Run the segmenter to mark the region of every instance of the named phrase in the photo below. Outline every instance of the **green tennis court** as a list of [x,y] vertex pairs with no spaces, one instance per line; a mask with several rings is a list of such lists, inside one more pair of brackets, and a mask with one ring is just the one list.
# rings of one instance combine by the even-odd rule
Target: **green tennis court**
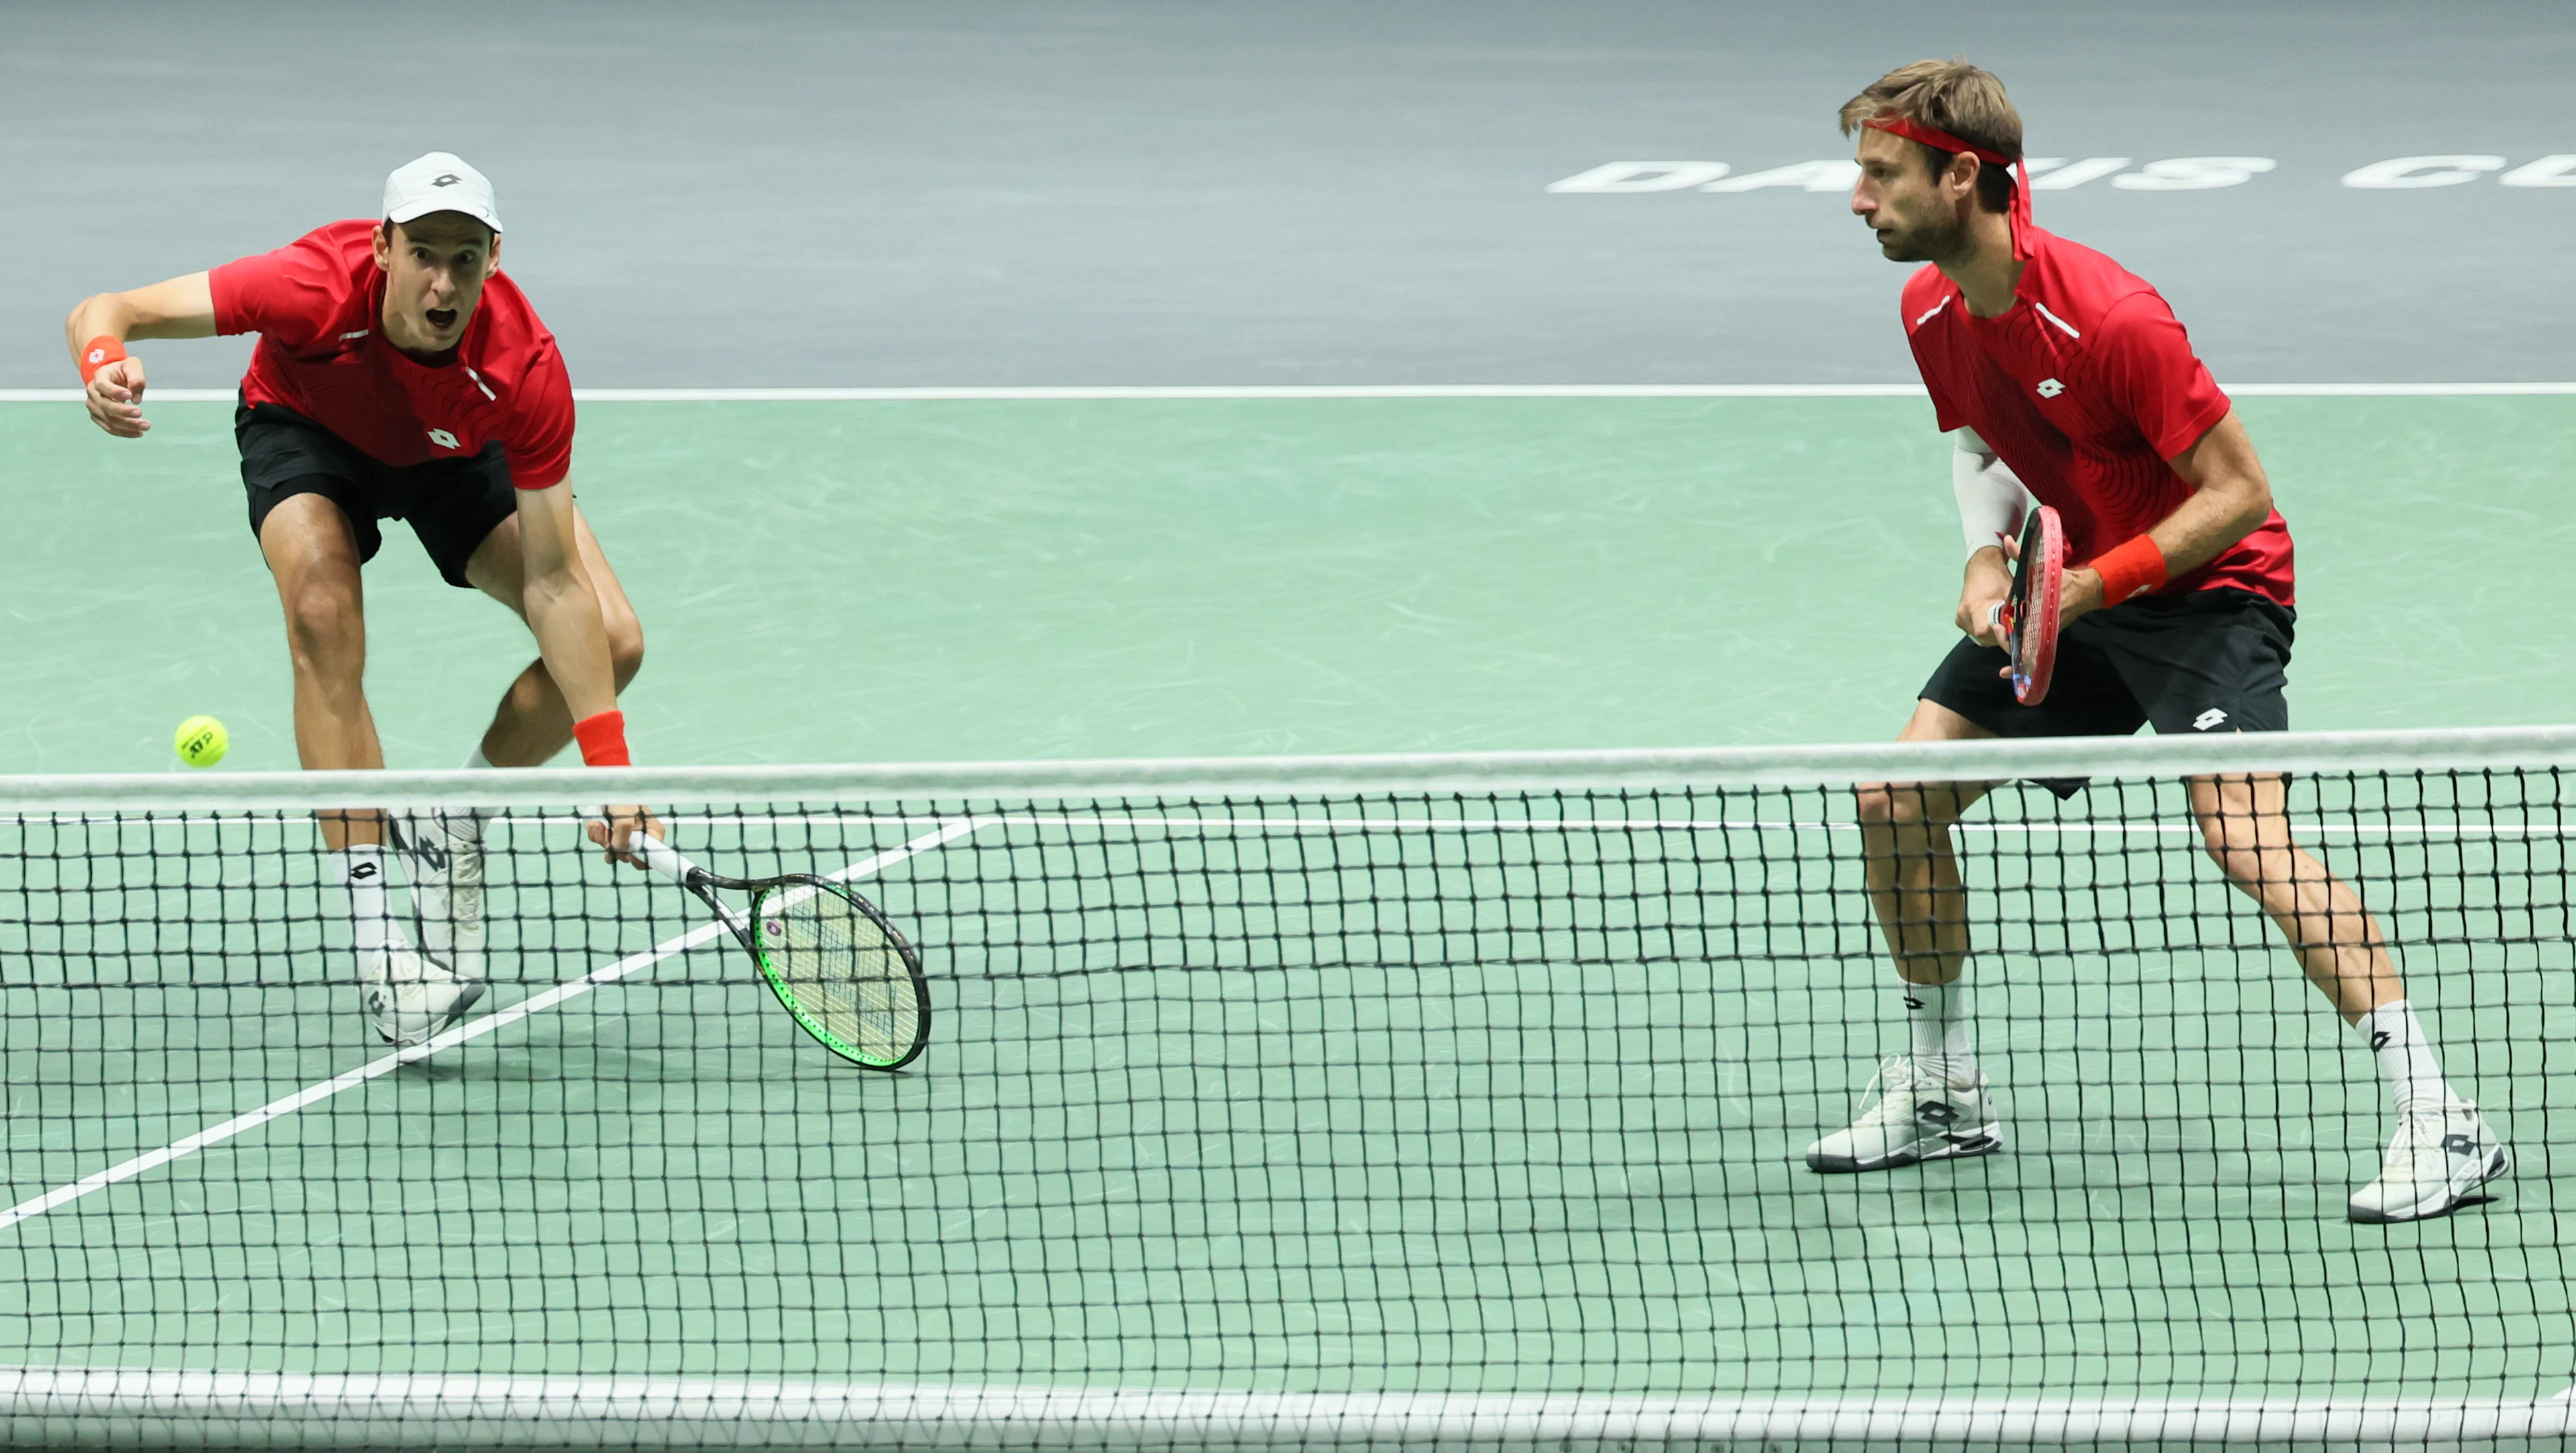
[[[1959,574],[1956,512],[1927,404],[1911,399],[1432,400],[587,404],[574,482],[646,624],[648,661],[629,701],[640,762],[695,764],[1871,741],[1891,738],[1948,639]],[[2576,720],[2576,685],[2545,626],[2576,605],[2564,491],[2576,468],[2576,397],[2250,398],[2241,403],[2297,540],[2302,626],[2292,676],[2294,727],[2389,728]],[[150,438],[120,447],[67,406],[0,407],[0,440],[36,488],[5,550],[24,614],[9,657],[21,711],[8,760],[19,771],[163,770],[174,724],[200,711],[226,720],[239,767],[294,766],[278,606],[245,525],[225,405],[166,403]],[[390,766],[454,767],[528,643],[507,612],[441,582],[398,524],[368,574],[372,695]]]
[[[943,1019],[914,1074],[853,1073],[807,1045],[670,894],[587,859],[570,820],[521,811],[498,849],[494,1013],[639,954],[634,972],[0,1228],[0,1363],[302,1373],[682,1375],[1312,1393],[1990,1395],[2544,1397],[2571,1383],[2555,1154],[2574,1126],[2559,1046],[2576,1030],[2557,773],[2353,803],[2328,782],[2298,809],[2384,917],[2465,1081],[2511,1122],[2519,1169],[2495,1202],[2412,1227],[2353,1227],[2340,1210],[2386,1132],[2370,1066],[2197,850],[2171,789],[2124,788],[2072,807],[2006,792],[1966,845],[1993,941],[1982,1019],[2014,1129],[2009,1154],[1889,1176],[1816,1178],[1797,1162],[1894,1035],[1843,794],[1817,789],[1493,799],[1441,792],[1081,801],[705,806],[697,840],[745,861],[851,869],[931,956]],[[1958,551],[1939,438],[1908,399],[591,405],[576,481],[647,625],[649,665],[628,699],[642,760],[699,764],[1793,743],[1887,737],[1947,636]],[[161,823],[47,816],[0,851],[6,931],[41,972],[5,992],[15,1205],[378,1061],[329,966],[308,822],[249,810]],[[2300,727],[2534,723],[2576,716],[2549,625],[2576,605],[2560,497],[2576,465],[2576,398],[2251,399],[2244,405],[2301,546]],[[43,629],[17,636],[18,772],[157,770],[179,716],[224,715],[244,768],[292,766],[277,612],[241,521],[221,406],[173,404],[142,446],[113,447],[69,409],[0,409],[22,470],[52,487],[5,548]],[[370,577],[375,709],[395,766],[450,767],[527,648],[503,611],[444,586],[393,530]],[[132,521],[103,569],[96,521]]]

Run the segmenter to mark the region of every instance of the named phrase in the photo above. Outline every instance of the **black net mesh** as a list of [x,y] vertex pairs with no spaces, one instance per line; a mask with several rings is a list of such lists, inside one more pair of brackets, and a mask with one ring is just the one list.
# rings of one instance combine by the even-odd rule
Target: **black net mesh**
[[1805,1159],[1909,1031],[1870,881],[1915,851],[1865,828],[1853,786],[1427,793],[1178,792],[1145,800],[694,803],[669,809],[676,844],[716,872],[833,874],[879,905],[921,951],[936,1005],[928,1051],[891,1075],[842,1063],[794,1027],[733,940],[668,883],[602,863],[570,816],[510,808],[485,825],[485,997],[427,1046],[389,1049],[361,1010],[348,898],[303,811],[23,812],[0,823],[0,982],[11,1210],[0,1216],[0,1365],[0,1413],[22,1441],[855,1446],[1473,1442],[2177,1447],[2254,1440],[2424,1447],[2510,1435],[2555,1448],[2576,1355],[2554,1167],[2572,1003],[2565,781],[2554,771],[2305,773],[2285,801],[2296,840],[2366,904],[2456,1095],[2474,1100],[2515,1166],[2448,1214],[2386,1226],[2347,1218],[2401,1122],[2373,1051],[2304,978],[2283,930],[2221,866],[2180,782],[2102,777],[2070,796],[2006,785],[1953,828],[1978,1065],[2003,1149],[1861,1174],[1818,1175]]

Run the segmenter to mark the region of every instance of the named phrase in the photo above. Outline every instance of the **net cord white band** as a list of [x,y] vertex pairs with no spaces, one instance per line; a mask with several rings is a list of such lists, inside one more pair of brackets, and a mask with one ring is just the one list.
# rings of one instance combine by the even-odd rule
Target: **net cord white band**
[[2216,773],[2512,772],[2576,767],[2576,725],[2385,732],[2267,733],[1591,751],[666,768],[550,768],[498,771],[295,772],[0,776],[0,815],[29,816],[86,810],[287,809],[371,804],[439,807],[595,804],[602,801],[832,803],[1382,794],[1419,795],[2061,778],[2150,780]]
[[12,1438],[76,1436],[83,1425],[115,1428],[120,1439],[200,1445],[282,1440],[295,1446],[322,1419],[347,1443],[433,1437],[441,1447],[577,1442],[589,1446],[1012,1447],[1471,1445],[1480,1449],[1591,1450],[1858,1442],[1924,1445],[2287,1444],[2497,1447],[2497,1440],[2556,1440],[2576,1432],[2576,1406],[2565,1399],[2427,1401],[2067,1399],[1882,1399],[1523,1397],[1425,1392],[1301,1394],[552,1376],[366,1375],[27,1368],[0,1370],[0,1425]]

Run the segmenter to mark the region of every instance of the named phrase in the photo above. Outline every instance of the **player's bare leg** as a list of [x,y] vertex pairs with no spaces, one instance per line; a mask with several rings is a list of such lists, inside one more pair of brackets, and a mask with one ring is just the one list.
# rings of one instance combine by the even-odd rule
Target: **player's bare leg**
[[2256,901],[2281,931],[2309,979],[2349,1023],[2406,996],[2378,926],[2352,889],[2294,842],[2286,809],[2286,780],[2276,773],[2193,778],[2188,783],[2191,805],[2207,851],[2238,888]]
[[[1971,1050],[1966,987],[1958,983],[1970,948],[1965,894],[1950,835],[1954,823],[1991,788],[1987,783],[1870,783],[1857,789],[1866,888],[1897,971],[1912,1042],[1908,1053],[1887,1059],[1860,1098],[1864,1103],[1852,1126],[1819,1139],[1806,1153],[1811,1169],[1833,1172],[1876,1170],[1932,1159],[1989,1153],[2001,1147],[2000,1130]],[[1993,735],[1956,712],[1929,701],[1920,701],[1899,740],[1963,740]]]
[[[549,760],[572,741],[573,716],[561,692],[540,657],[523,670],[504,693],[482,741],[483,757],[496,766],[533,766]],[[575,536],[581,562],[601,605],[615,686],[621,693],[641,668],[644,641],[639,620],[586,520],[575,511]],[[517,517],[504,519],[474,552],[467,565],[467,580],[526,620],[524,560]]]
[[[406,860],[417,920],[427,949],[467,978],[481,979],[484,962],[485,813],[469,809],[421,810],[400,813],[392,825],[396,842]],[[535,766],[555,756],[572,738],[573,716],[541,657],[518,675],[504,694],[469,766]],[[600,601],[614,682],[622,690],[641,664],[641,634],[634,613],[594,537],[575,511],[574,535],[582,569]],[[467,582],[512,608],[525,622],[525,566],[517,515],[496,524],[467,561]]]
[[2428,1036],[2407,997],[2378,926],[2353,890],[2295,843],[2287,814],[2287,780],[2277,773],[2192,778],[2187,786],[2206,849],[2235,885],[2258,903],[2281,931],[2310,981],[2365,1038],[2391,1087],[2400,1121],[2377,1178],[2351,1197],[2350,1216],[2364,1222],[2409,1221],[2449,1211],[2471,1192],[2509,1171],[2510,1155],[2473,1103],[2447,1085]]
[[[293,717],[300,762],[305,769],[369,769],[383,766],[380,743],[363,690],[366,644],[361,566],[355,535],[342,508],[322,494],[296,494],[277,504],[262,521],[259,542],[281,598],[293,671]],[[382,828],[375,811],[355,809],[318,814],[326,846],[333,851],[382,841]]]
[[[1947,985],[1958,978],[1969,949],[1965,895],[1953,850],[1950,830],[1961,815],[1990,789],[1986,783],[1870,784],[1857,788],[1867,890],[1900,979],[1916,985]],[[1920,700],[1899,741],[1983,739],[1994,735],[1951,709]]]
[[[278,503],[261,522],[260,545],[276,582],[285,618],[294,678],[294,714],[300,762],[308,769],[381,768],[381,747],[362,688],[366,649],[361,563],[351,523],[338,505],[320,494],[298,494]],[[346,809],[317,813],[331,874],[346,891],[362,1008],[380,1037],[396,1044],[418,1044],[462,1015],[484,992],[479,973],[459,973],[447,962],[420,952],[391,909],[383,854],[384,822],[374,809]]]

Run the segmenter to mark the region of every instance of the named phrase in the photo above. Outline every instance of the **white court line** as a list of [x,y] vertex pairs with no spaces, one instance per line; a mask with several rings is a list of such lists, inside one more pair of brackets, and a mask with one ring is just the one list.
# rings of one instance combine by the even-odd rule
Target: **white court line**
[[[1079,402],[1090,401],[1729,398],[1920,398],[1926,393],[1919,383],[1830,384],[1429,384],[1425,385],[999,386],[800,388],[575,388],[574,397],[580,403],[903,402]],[[2226,387],[2231,394],[2248,397],[2451,397],[2576,395],[2576,382],[2319,383],[2239,384]],[[0,389],[0,403],[70,404],[82,401],[80,389]],[[167,403],[234,402],[234,389],[153,389],[150,397]]]
[[[452,1028],[419,1045],[401,1049],[150,1152],[132,1158],[18,1204],[0,1213],[0,1231],[296,1112],[451,1047],[489,1033],[621,979],[715,937],[724,930],[720,923],[709,923],[649,949],[560,984],[492,1014]],[[971,817],[953,820],[936,830],[826,876],[836,882],[860,878],[979,830],[988,820]]]

